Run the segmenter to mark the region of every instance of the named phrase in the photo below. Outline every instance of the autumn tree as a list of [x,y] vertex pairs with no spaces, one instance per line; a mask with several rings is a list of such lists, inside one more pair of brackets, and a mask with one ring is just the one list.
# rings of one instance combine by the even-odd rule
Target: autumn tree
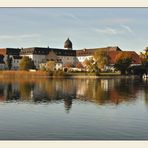
[[33,85],[27,82],[23,82],[25,83],[20,83],[20,88],[19,86],[20,93],[22,97],[23,100],[27,100],[28,99],[29,100],[30,99],[31,91],[33,87]]
[[54,71],[56,66],[56,65],[55,61],[48,61],[46,64],[46,70],[49,71]]
[[70,62],[66,62],[64,65],[64,67],[70,68],[74,67],[73,63]]
[[140,56],[141,58],[143,68],[147,71],[148,74],[148,49],[147,47],[143,53],[142,52]]
[[84,63],[85,67],[88,71],[93,72],[99,73],[99,69],[96,62],[95,62],[93,58],[89,58],[91,59],[85,59]]
[[35,67],[34,63],[32,59],[26,56],[22,58],[19,64],[19,68],[20,70],[24,70],[35,69]]
[[104,69],[105,66],[109,64],[109,57],[107,53],[107,51],[96,51],[93,56],[94,57],[94,61],[95,61],[99,69]]
[[83,61],[85,67],[87,71],[93,71],[93,66],[94,62],[93,58],[89,58],[91,59],[85,59],[84,63]]
[[116,57],[115,62],[116,60],[114,67],[115,69],[120,71],[121,73],[121,75],[125,75],[127,70],[132,63],[132,61],[133,61],[131,56],[127,53],[125,52],[121,52],[123,53],[119,53]]
[[76,68],[81,68],[79,69],[83,68],[84,68],[84,67],[81,62],[79,62],[76,64]]

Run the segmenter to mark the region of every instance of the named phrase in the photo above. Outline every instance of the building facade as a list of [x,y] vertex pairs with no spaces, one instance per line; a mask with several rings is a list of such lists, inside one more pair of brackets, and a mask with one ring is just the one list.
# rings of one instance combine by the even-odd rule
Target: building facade
[[141,64],[141,61],[139,56],[136,52],[132,51],[123,51],[118,47],[113,47],[97,48],[93,48],[85,49],[87,48],[75,50],[72,49],[72,43],[68,38],[64,43],[64,49],[58,48],[52,48],[46,47],[48,48],[39,47],[21,48],[23,49],[13,48],[1,48],[0,51],[0,69],[7,69],[6,62],[6,61],[9,55],[10,58],[12,58],[12,65],[11,69],[17,70],[18,68],[19,70],[19,64],[22,57],[27,56],[33,60],[36,67],[36,69],[40,69],[40,65],[42,64],[46,64],[46,62],[55,60],[54,61],[58,64],[56,64],[56,69],[61,68],[61,64],[64,68],[65,65],[74,65],[72,66],[76,67],[77,63],[81,63],[83,66],[84,61],[87,59],[93,58],[94,53],[97,51],[105,51],[109,58],[109,65],[112,66],[115,64],[115,58],[119,53],[124,52],[125,52],[131,55],[133,59],[133,64]]
[[14,70],[18,69],[19,67],[19,63],[21,59],[20,54],[21,49],[17,48],[1,48],[0,51],[0,60],[1,64],[0,69],[2,70],[6,69],[7,71],[8,68],[7,63],[6,65],[8,58],[12,60],[11,63],[12,64],[11,69]]

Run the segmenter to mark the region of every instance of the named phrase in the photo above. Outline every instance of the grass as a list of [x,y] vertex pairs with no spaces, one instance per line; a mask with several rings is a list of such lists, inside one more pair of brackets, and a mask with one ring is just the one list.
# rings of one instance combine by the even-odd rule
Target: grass
[[96,74],[95,73],[83,72],[75,72],[73,73],[73,72],[68,74],[71,76],[95,76]]
[[[52,72],[40,71],[22,71],[20,70],[16,71],[12,70],[8,71],[4,70],[5,71],[0,71],[0,78],[27,78],[42,77],[49,77],[47,76],[56,77],[76,77],[74,76],[78,77],[77,76],[83,77],[83,76],[85,77],[86,76],[90,77],[88,76],[96,76],[96,74],[92,72],[70,72],[56,71]],[[100,73],[99,76],[118,76],[121,74],[119,73]]]
[[37,76],[40,77],[44,76],[48,76],[48,73],[44,71],[34,71],[36,72],[32,71],[23,71],[19,70],[21,71],[15,71],[12,70],[8,71],[0,71],[0,78],[4,78],[8,77],[15,78],[28,78]]
[[106,72],[102,72],[101,71],[100,76],[117,76],[122,75],[118,72],[112,73],[110,72],[108,72],[104,73]]

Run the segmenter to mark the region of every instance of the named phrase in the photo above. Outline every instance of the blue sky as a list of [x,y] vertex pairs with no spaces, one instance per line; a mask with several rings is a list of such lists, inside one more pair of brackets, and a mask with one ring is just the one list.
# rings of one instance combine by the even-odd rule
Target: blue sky
[[124,50],[133,50],[137,52],[143,51],[145,47],[148,46],[148,8],[0,8],[0,47],[15,47],[19,48],[24,47],[48,47],[63,48],[64,41],[69,37],[73,44],[74,49],[90,48],[101,47],[114,46],[118,46]]

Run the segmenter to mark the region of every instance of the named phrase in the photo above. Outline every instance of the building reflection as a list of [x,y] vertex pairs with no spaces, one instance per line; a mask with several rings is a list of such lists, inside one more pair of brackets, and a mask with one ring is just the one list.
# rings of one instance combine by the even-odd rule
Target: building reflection
[[108,104],[117,105],[123,103],[130,103],[136,100],[138,92],[141,90],[141,85],[144,92],[145,97],[145,101],[148,105],[148,91],[147,86],[148,86],[147,82],[144,82],[140,80],[130,79],[132,78],[126,78],[120,79],[118,78],[114,79],[110,78],[112,79],[36,79],[24,80],[26,79],[20,80],[13,80],[9,79],[5,80],[0,80],[0,101],[3,102],[19,101],[37,103],[59,103],[64,103],[65,110],[67,113],[71,110],[73,102],[73,101],[77,100],[78,101],[85,101],[93,103],[100,105]]
[[69,112],[72,107],[72,101],[74,101],[70,98],[66,98],[65,100],[64,98],[64,106],[67,113],[69,113]]

